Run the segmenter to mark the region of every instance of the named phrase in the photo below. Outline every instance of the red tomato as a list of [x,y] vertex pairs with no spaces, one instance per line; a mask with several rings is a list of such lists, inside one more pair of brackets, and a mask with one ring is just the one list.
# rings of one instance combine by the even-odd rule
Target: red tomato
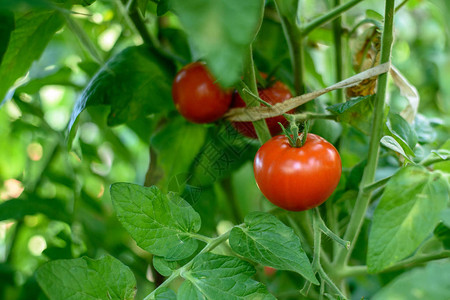
[[231,92],[223,91],[209,72],[204,64],[199,62],[195,62],[185,66],[179,71],[175,77],[172,88],[172,96],[177,110],[188,120],[195,123],[207,123],[215,121],[222,117],[229,108],[232,96]]
[[264,266],[264,271],[265,275],[269,277],[273,276],[276,272],[277,270],[274,268],[266,266]]
[[[258,90],[259,96],[261,99],[271,104],[279,103],[291,98],[293,98],[287,86],[281,82],[277,81],[271,86],[265,89]],[[257,138],[257,136],[253,124],[250,122],[232,122],[233,127],[237,129],[240,133],[248,137],[253,138]],[[278,116],[276,117],[268,118],[265,120],[268,126],[270,132],[272,136],[277,134],[282,130],[278,123],[279,122],[286,126],[289,122],[282,116]],[[244,101],[239,94],[235,91],[233,99],[231,106],[232,108],[239,107],[245,107],[246,105]],[[295,112],[292,110],[287,113]]]
[[254,172],[256,181],[259,188],[266,198],[274,204],[284,209],[292,211],[301,211],[310,209],[320,205],[332,194],[339,182],[341,174],[341,160],[339,154],[334,146],[321,137],[314,134],[308,134],[306,142],[302,147],[296,148],[291,146],[286,136],[282,135],[275,136],[265,143],[258,151],[255,157],[254,164]]

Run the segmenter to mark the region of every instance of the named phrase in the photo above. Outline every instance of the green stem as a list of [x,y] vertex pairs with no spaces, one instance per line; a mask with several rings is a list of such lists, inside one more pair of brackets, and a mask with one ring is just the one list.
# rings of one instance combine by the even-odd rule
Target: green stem
[[215,238],[209,240],[209,241],[205,247],[192,259],[182,267],[176,270],[159,286],[143,299],[146,300],[155,299],[156,292],[162,288],[166,287],[175,279],[190,269],[195,259],[201,255],[212,250],[222,243],[228,239],[230,234],[231,230]]
[[[378,160],[380,144],[380,140],[382,136],[384,122],[385,102],[387,87],[388,74],[384,73],[379,76],[378,81],[377,90],[375,98],[375,108],[368,154],[368,162],[364,170],[363,176],[360,185],[358,196],[346,232],[344,236],[344,240],[351,240],[351,245],[349,250],[346,254],[342,249],[338,249],[338,253],[335,258],[335,262],[339,267],[343,267],[347,262],[351,254],[365,217],[365,214],[370,200],[371,192],[366,190],[365,187],[371,184],[374,180]],[[380,64],[386,63],[390,61],[393,38],[393,28],[394,10],[395,0],[386,0],[385,15],[385,21],[382,39],[382,47]]]
[[395,13],[396,13],[410,0],[405,0],[399,4],[395,9]]
[[[258,91],[256,79],[255,74],[255,70],[252,51],[252,46],[250,45],[247,52],[246,59],[246,64],[244,70],[244,81],[245,83],[253,94],[258,95]],[[256,133],[261,144],[263,144],[271,138],[271,135],[269,131],[266,123],[264,119],[262,120],[254,121],[253,124],[255,128]],[[260,104],[256,101],[248,101],[249,97],[243,97],[245,96],[243,91],[238,91],[242,98],[246,103],[247,107],[258,106]]]
[[[401,261],[390,267],[381,271],[381,273],[396,271],[404,269],[408,269],[418,265],[420,265],[430,261],[448,258],[450,257],[450,250],[445,250],[441,252],[423,255],[415,256],[405,260]],[[344,268],[336,274],[342,278],[355,276],[367,275],[369,269],[364,264],[360,266],[348,266]]]
[[392,177],[393,176],[389,176],[387,177],[382,179],[378,181],[364,187],[364,188],[368,193],[369,191],[371,192],[379,188],[384,186]]
[[319,210],[316,208],[315,210],[317,222],[318,222],[319,229],[326,235],[332,239],[337,243],[343,247],[347,249],[349,249],[350,245],[350,242],[344,240],[337,235],[328,228],[321,217],[320,214]]
[[321,26],[328,22],[329,22],[336,18],[343,13],[364,0],[353,0],[341,5],[340,5],[311,21],[302,27],[302,35],[305,36],[310,33],[310,32],[316,28]]
[[302,33],[296,24],[292,24],[287,17],[282,14],[279,8],[280,7],[279,2],[281,0],[276,0],[277,11],[280,18],[285,38],[287,42],[290,55],[294,78],[294,87],[296,95],[301,95],[305,93],[304,80],[304,51],[303,38]]
[[[343,80],[343,57],[342,34],[342,17],[339,16],[332,22],[333,30],[334,48],[336,73],[335,74],[335,82],[339,82]],[[337,89],[336,92],[336,102],[339,103],[344,101],[343,89]],[[341,0],[334,0],[334,8],[339,7]]]

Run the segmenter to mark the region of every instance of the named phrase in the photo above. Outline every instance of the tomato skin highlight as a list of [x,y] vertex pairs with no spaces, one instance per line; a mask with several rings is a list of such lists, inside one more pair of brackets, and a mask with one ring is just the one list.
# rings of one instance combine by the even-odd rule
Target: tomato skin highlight
[[223,90],[216,82],[214,78],[203,63],[199,62],[194,62],[183,67],[176,75],[172,87],[172,95],[175,106],[179,113],[188,120],[195,123],[207,123],[215,121],[221,118],[229,108],[232,97],[232,92]]
[[[265,101],[273,105],[282,102],[293,97],[288,88],[283,82],[277,81],[271,86],[264,89],[258,89],[258,93],[260,98]],[[253,125],[251,122],[232,122],[232,126],[239,132],[245,136],[256,139],[257,135]],[[287,126],[288,122],[283,116],[278,116],[274,117],[265,119],[267,125],[271,135],[273,136],[281,132],[281,128],[278,123],[279,122],[283,124],[283,126]],[[231,108],[244,107],[246,106],[245,102],[236,91],[233,95],[233,99],[231,104]],[[295,111],[293,109],[287,113],[292,113]]]
[[280,135],[274,137],[261,146],[256,155],[254,161],[254,172],[257,185],[266,198],[277,206],[290,211],[304,211],[318,206],[324,202],[333,192],[339,183],[342,168],[341,161],[339,154],[332,144],[321,137],[310,133],[307,137],[305,144],[301,147],[297,148],[291,146],[286,136]]

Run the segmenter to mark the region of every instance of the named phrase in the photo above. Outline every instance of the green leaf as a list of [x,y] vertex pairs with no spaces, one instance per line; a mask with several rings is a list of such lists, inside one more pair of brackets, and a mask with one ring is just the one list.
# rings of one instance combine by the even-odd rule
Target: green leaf
[[57,260],[49,262],[45,264],[37,270],[36,277],[39,284],[47,296],[52,300],[67,299],[79,300],[102,299],[115,299],[119,300],[126,299],[130,300],[134,299],[136,288],[136,282],[132,272],[129,268],[116,259],[110,256],[106,256],[96,260],[85,257],[67,260]]
[[90,106],[107,105],[111,107],[107,122],[109,126],[114,126],[143,117],[153,113],[159,113],[169,111],[175,108],[171,96],[171,88],[174,71],[173,65],[165,59],[144,46],[138,47],[129,47],[118,54],[106,63],[92,79],[77,101],[72,112],[68,128],[70,130],[81,112],[86,108]]
[[171,1],[173,0],[160,0],[157,7],[157,15],[160,16],[164,15],[167,12],[171,9]]
[[437,172],[431,173],[421,166],[411,166],[402,169],[389,180],[379,203],[375,210],[369,237],[368,252],[368,267],[370,272],[378,272],[390,266],[411,254],[433,230],[439,221],[443,210],[447,204],[448,198],[447,181]]
[[431,299],[447,299],[450,294],[450,261],[442,261],[440,262],[432,262],[423,268],[417,268],[401,275],[396,278],[390,283],[376,294],[372,299],[375,300],[408,300]]
[[16,91],[17,94],[23,93],[34,94],[39,92],[40,88],[46,85],[56,85],[69,86],[73,87],[80,88],[80,87],[76,85],[71,81],[72,71],[69,67],[63,67],[55,71],[55,69],[40,77],[32,79],[25,84],[17,88]]
[[161,130],[154,135],[151,140],[151,144],[158,155],[158,165],[162,166],[165,173],[165,179],[169,180],[174,176],[188,171],[194,159],[199,152],[205,141],[207,131],[205,126],[204,126],[187,122],[184,118],[180,117],[178,119],[172,120]]
[[166,277],[170,276],[174,270],[175,270],[180,267],[176,261],[168,261],[161,257],[157,256],[153,256],[153,265],[157,272]]
[[191,233],[199,232],[201,221],[199,216],[186,201],[173,193],[169,193],[165,196],[156,186],[148,187],[143,187],[138,185],[125,183],[114,183],[111,187],[111,197],[119,220],[137,243],[137,245],[155,255],[163,257],[168,260],[179,260],[192,255],[198,246],[197,240],[191,238]]
[[210,253],[205,253],[196,257],[190,270],[181,274],[186,280],[180,288],[178,295],[180,299],[227,299],[231,300],[236,299],[276,299],[267,291],[266,286],[250,278],[255,274],[255,269],[250,264],[235,257],[222,256]]
[[417,135],[406,120],[402,118],[399,114],[390,114],[387,121],[386,125],[390,133],[402,147],[403,149],[408,155],[415,156],[413,149],[414,149],[418,141]]
[[327,107],[327,110],[336,115],[339,115],[339,121],[348,123],[365,133],[369,135],[372,126],[370,121],[373,110],[373,96],[364,96],[360,97],[354,98],[343,103],[340,103]]
[[24,76],[33,62],[39,58],[56,31],[60,29],[64,23],[64,19],[60,13],[52,10],[34,10],[16,17],[15,24],[15,28],[11,33],[9,43],[0,66],[0,101],[4,98],[10,88],[18,78]]
[[403,148],[396,139],[390,136],[383,136],[380,141],[381,144],[387,148],[396,152],[400,154],[410,161],[412,161],[411,160],[407,154],[405,152]]
[[253,160],[257,144],[244,138],[228,123],[221,126],[216,126],[212,127],[199,154],[195,159],[191,167],[192,175],[189,182],[191,185],[201,187],[208,186],[221,179],[227,176],[234,170],[241,166],[246,160]]
[[177,300],[177,296],[174,291],[168,288],[160,288],[162,289],[158,289],[158,290],[155,294],[155,299],[158,300]]
[[15,22],[14,15],[11,11],[7,10],[0,10],[0,18],[2,21],[0,24],[0,42],[1,40],[0,49],[0,65],[1,63],[4,55],[8,47],[8,45],[12,31],[15,29]]
[[178,300],[205,300],[208,298],[202,294],[200,290],[195,287],[190,281],[185,281],[180,287],[178,291]]
[[450,228],[450,208],[446,208],[448,209],[443,210],[441,214],[441,218],[443,223],[448,227]]
[[260,0],[250,0],[246,1],[236,0],[193,0],[189,1],[181,0],[170,0],[171,8],[178,16],[190,39],[198,52],[200,57],[204,58],[209,68],[221,84],[225,86],[230,86],[239,80],[241,75],[245,54],[254,38],[260,25],[264,5],[264,1]]
[[315,284],[319,284],[314,275],[311,265],[301,245],[299,237],[295,234],[291,228],[285,225],[275,217],[268,213],[254,212],[245,217],[245,226],[233,228],[230,235],[229,242],[231,247],[236,253],[261,264],[265,266],[269,266],[281,270],[287,270],[296,272]]

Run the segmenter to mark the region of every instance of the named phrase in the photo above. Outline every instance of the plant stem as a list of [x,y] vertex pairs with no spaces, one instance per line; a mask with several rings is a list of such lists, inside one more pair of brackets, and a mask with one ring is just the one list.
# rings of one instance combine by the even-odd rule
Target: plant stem
[[[437,253],[415,256],[405,260],[401,261],[390,267],[381,271],[381,273],[390,272],[404,269],[413,267],[430,261],[448,258],[450,257],[450,250],[444,250],[444,251]],[[341,278],[348,277],[363,275],[366,275],[368,272],[367,266],[363,265],[359,266],[348,266],[342,269],[338,274]]]
[[365,1],[363,0],[353,0],[341,5],[340,5],[311,21],[302,27],[302,35],[305,36],[311,32],[313,30],[318,27],[319,27],[324,24],[331,21],[360,2]]
[[[332,22],[333,30],[334,48],[336,73],[335,74],[335,82],[339,82],[343,80],[343,57],[342,34],[342,18],[343,17],[339,16]],[[344,101],[344,95],[342,89],[337,89],[335,95],[336,93],[336,102],[339,103]],[[341,0],[334,0],[334,8],[339,7]]]
[[277,9],[281,22],[285,38],[287,42],[290,55],[294,78],[294,87],[296,96],[301,95],[305,93],[304,80],[304,53],[303,38],[302,33],[296,24],[292,24],[287,17],[282,14],[279,8],[279,0],[275,1]]
[[384,186],[392,177],[393,176],[389,176],[387,177],[382,179],[378,181],[364,187],[365,190],[370,192],[374,191],[374,190]]
[[[253,94],[258,95],[257,82],[256,83],[255,69],[253,59],[252,49],[252,45],[250,45],[247,52],[246,59],[246,64],[244,70],[244,81],[245,83]],[[266,123],[264,119],[261,120],[255,121],[254,120],[253,125],[255,128],[256,133],[261,144],[263,144],[271,138],[271,136]],[[243,91],[238,91],[242,98],[246,103],[247,107],[258,106],[260,104],[256,101],[249,101],[248,94],[247,97]]]
[[395,13],[396,13],[410,0],[405,0],[399,4],[395,9]]
[[176,270],[159,286],[143,299],[146,300],[155,299],[155,295],[158,290],[167,286],[175,279],[181,275],[186,271],[190,269],[195,259],[201,255],[212,250],[222,243],[228,239],[230,234],[231,230],[215,238],[209,240],[207,244],[198,254],[182,267]]
[[[366,211],[370,200],[371,192],[366,190],[365,187],[371,184],[374,180],[378,160],[380,144],[380,140],[382,136],[384,122],[385,100],[386,96],[388,73],[379,74],[377,90],[375,98],[375,108],[368,154],[368,162],[364,170],[363,176],[360,185],[358,196],[346,232],[344,236],[344,240],[351,240],[351,245],[349,250],[346,254],[342,249],[338,249],[338,254],[335,258],[335,262],[338,267],[343,267],[347,262],[351,254],[360,230],[364,220]],[[385,21],[382,39],[382,47],[380,64],[386,63],[390,61],[393,38],[393,28],[394,10],[395,0],[386,0],[385,11]]]
[[328,228],[321,217],[320,214],[319,210],[316,208],[315,210],[317,222],[320,230],[326,235],[332,239],[337,243],[343,247],[347,249],[349,249],[350,245],[350,242],[344,240],[337,235]]

